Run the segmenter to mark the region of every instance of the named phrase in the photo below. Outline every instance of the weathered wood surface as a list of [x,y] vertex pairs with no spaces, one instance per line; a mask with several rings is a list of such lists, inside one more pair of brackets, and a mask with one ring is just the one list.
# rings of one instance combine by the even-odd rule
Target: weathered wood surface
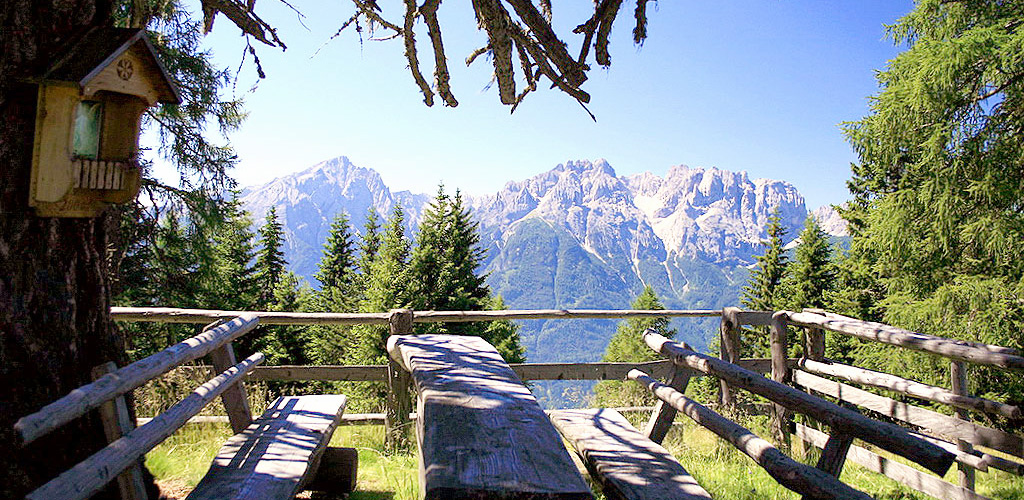
[[[126,400],[122,395],[100,405],[99,411],[104,430],[108,443],[112,443],[130,432],[135,428],[135,424],[131,419]],[[141,462],[130,466],[117,477],[121,500],[147,500],[149,495],[146,491],[141,469]],[[92,374],[94,380],[117,370],[116,363],[109,362],[94,368]]]
[[414,311],[414,321],[418,323],[425,322],[468,322],[498,320],[542,319],[612,319],[646,317],[717,317],[722,313],[717,310],[558,310],[505,310],[483,311]]
[[799,362],[800,368],[809,373],[832,376],[856,383],[884,389],[912,396],[921,399],[950,405],[955,407],[1003,416],[1016,419],[1022,416],[1020,407],[986,399],[957,393],[943,388],[929,385],[889,374],[832,362],[824,362],[805,359]]
[[[241,432],[249,426],[252,421],[252,415],[246,392],[244,379],[231,386],[222,393],[221,398],[233,432],[237,433]],[[210,359],[215,371],[220,373],[237,363],[232,343],[228,342],[210,353]]]
[[417,389],[417,436],[420,448],[422,497],[427,499],[480,498],[496,495],[509,499],[519,498],[586,499],[592,496],[556,431],[529,391],[492,346],[479,337],[438,335],[392,336],[388,343],[391,357],[411,373]]
[[[720,336],[720,356],[724,361],[735,364],[741,355],[740,350],[740,340],[738,316],[740,309],[733,307],[727,307],[722,309],[722,315],[719,332]],[[718,402],[726,406],[730,406],[734,404],[733,396],[731,390],[728,385],[724,380],[719,380],[719,393]],[[642,371],[646,371],[641,368],[637,368]]]
[[309,313],[270,311],[240,311],[147,307],[111,307],[112,320],[119,321],[177,323],[203,324],[220,319],[227,319],[243,316],[253,316],[259,318],[260,324],[269,325],[321,325],[387,324],[389,313]]
[[[951,388],[953,393],[959,397],[968,397],[967,365],[961,361],[952,361],[950,366]],[[960,485],[965,488],[971,490],[975,489],[975,470],[958,463],[958,474]],[[956,443],[958,450],[962,452],[969,453],[974,449],[971,444],[959,438]],[[970,421],[970,414],[965,410],[958,407],[954,412],[957,418],[967,421]]]
[[1016,370],[1024,370],[1024,358],[1015,354],[1015,350],[999,346],[950,339],[917,333],[882,324],[834,316],[826,316],[808,313],[790,313],[790,321],[801,326],[823,328],[866,340],[875,341],[942,356],[952,359]]
[[[989,500],[988,498],[956,485],[949,483],[938,477],[933,476],[893,460],[888,459],[861,447],[852,445],[847,454],[847,460],[862,466],[874,472],[882,474],[904,485],[942,500]],[[823,447],[828,439],[828,435],[815,429],[796,423],[795,434],[806,442],[812,443],[819,448]]]
[[828,425],[835,431],[851,435],[911,460],[938,474],[945,474],[953,462],[955,455],[933,444],[911,435],[904,429],[896,425],[874,420],[825,400],[766,378],[758,374],[724,362],[719,359],[686,349],[679,344],[649,330],[644,335],[645,342],[653,349],[677,363],[726,380],[734,387],[739,387],[767,398],[792,410],[809,416]]
[[666,377],[670,375],[673,369],[672,363],[666,360],[646,362],[601,362],[579,363],[538,363],[510,364],[510,366],[520,379],[525,380],[623,380],[628,372],[635,368],[645,370],[655,376]]
[[773,312],[767,311],[749,311],[737,310],[736,315],[737,320],[736,325],[737,327],[745,325],[754,326],[766,326],[770,324]]
[[137,462],[142,456],[176,431],[203,408],[214,400],[229,386],[244,378],[245,374],[264,360],[262,353],[257,353],[199,387],[188,396],[146,424],[135,429],[29,494],[26,498],[36,500],[50,500],[54,499],[71,500],[88,498],[126,469]]
[[283,396],[272,403],[265,413],[242,432],[231,437],[218,452],[208,472],[186,499],[192,500],[207,499],[292,499],[301,489],[305,481],[312,479],[317,464],[339,422],[346,403],[346,397],[342,395]]
[[819,377],[796,369],[793,373],[794,383],[818,392],[911,424],[926,429],[932,433],[952,439],[962,439],[974,444],[996,449],[1019,457],[1024,455],[1024,440],[1019,436],[961,420],[926,409],[903,403],[844,384]]
[[[785,385],[789,378],[789,370],[787,365],[788,337],[788,320],[785,312],[780,311],[773,313],[769,327],[769,343],[772,362],[771,379],[781,385]],[[791,415],[786,406],[777,402],[773,403],[772,421],[773,439],[789,453],[791,445],[788,425]]]
[[937,445],[956,455],[956,463],[966,465],[982,471],[988,471],[989,462],[985,457],[992,457],[989,455],[983,454],[977,451],[963,451],[958,448],[957,445],[934,437],[916,433],[912,434]]
[[[648,439],[656,443],[661,444],[666,436],[677,414],[677,410],[666,402],[659,399],[656,403],[654,408],[643,430],[643,434]],[[675,365],[675,370],[668,382],[668,386],[679,392],[685,392],[693,371],[687,368],[681,366]]]
[[[534,363],[513,364],[509,365],[521,380],[622,380],[631,369],[639,369],[658,378],[669,377],[673,369],[673,362],[666,360],[647,362]],[[280,365],[280,366],[258,366],[249,376],[247,380],[276,381],[387,381],[387,365]],[[771,369],[771,358],[748,358],[735,361],[737,365],[758,373],[768,373]],[[177,370],[191,370],[210,371],[210,366],[187,365],[178,367]],[[791,368],[797,366],[798,359],[790,358],[788,364]],[[694,372],[693,376],[706,376]]]
[[250,375],[249,380],[286,381],[385,381],[387,377],[387,365],[311,365],[307,366],[289,365],[281,365],[279,366],[262,366],[258,368]]
[[[117,321],[133,321],[179,323],[208,323],[214,320],[232,318],[243,315],[251,315],[259,317],[261,324],[273,325],[330,324],[387,324],[391,313],[309,313],[266,311],[239,311],[169,308],[123,307],[111,307],[111,317]],[[540,319],[616,319],[634,317],[718,317],[722,312],[718,310],[550,310],[443,311],[414,311],[414,323],[446,322],[472,322],[502,320]]]
[[[360,413],[352,414],[346,413],[343,414],[339,425],[383,425],[385,421],[385,413]],[[211,424],[209,423],[225,424],[229,423],[229,418],[225,415],[200,415],[191,418],[185,423],[190,424]],[[137,418],[136,421],[140,426],[152,420],[152,418]],[[409,417],[411,421],[416,419],[416,413],[411,413]]]
[[[386,450],[393,452],[407,449],[411,444],[410,436],[412,428],[411,421],[407,418],[412,409],[411,388],[411,379],[408,371],[404,369],[393,359],[389,359],[387,375],[388,392],[386,396],[384,445]],[[413,315],[410,309],[397,309],[390,311],[389,328],[390,336],[413,334]]]
[[611,500],[711,499],[711,497],[664,447],[648,439],[638,431],[618,412],[608,409],[555,410],[549,414],[551,421],[559,432],[575,449],[590,472],[591,477],[602,483],[604,495]]
[[811,498],[820,499],[850,499],[867,500],[871,497],[843,483],[836,478],[822,471],[795,461],[771,444],[740,425],[708,409],[702,405],[669,387],[656,381],[640,371],[634,371],[629,374],[629,378],[638,382],[661,399],[731,444],[751,458],[780,484],[793,491]]
[[257,325],[259,320],[251,316],[238,318],[186,340],[148,357],[121,368],[71,392],[67,395],[33,413],[18,420],[14,427],[25,445],[105,402],[140,386],[180,364],[202,357],[217,348],[249,331]]

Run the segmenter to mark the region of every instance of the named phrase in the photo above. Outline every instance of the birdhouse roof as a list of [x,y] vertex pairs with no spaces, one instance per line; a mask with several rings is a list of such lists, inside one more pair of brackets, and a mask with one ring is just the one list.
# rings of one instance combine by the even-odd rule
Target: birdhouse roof
[[146,73],[157,77],[150,77],[149,82],[154,88],[158,102],[177,104],[181,102],[177,88],[159,58],[144,29],[133,28],[95,27],[70,45],[70,49],[63,53],[42,77],[42,81],[51,82],[72,83],[84,88],[105,69],[115,63],[121,56],[130,51],[143,58],[153,70]]

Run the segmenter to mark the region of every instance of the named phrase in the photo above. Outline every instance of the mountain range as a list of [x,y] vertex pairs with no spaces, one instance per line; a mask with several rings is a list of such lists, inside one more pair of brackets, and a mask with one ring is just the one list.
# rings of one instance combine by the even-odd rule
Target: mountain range
[[[675,165],[663,177],[648,172],[620,177],[606,160],[567,162],[528,179],[510,182],[493,195],[466,198],[480,224],[481,243],[488,251],[483,265],[491,290],[502,295],[510,309],[586,308],[625,309],[645,284],[653,287],[667,308],[715,309],[739,303],[739,293],[762,246],[768,217],[777,206],[790,239],[796,236],[808,214],[803,198],[794,186],[781,180],[750,179],[746,173]],[[403,206],[411,235],[432,195],[390,190],[374,170],[354,165],[344,156],[242,191],[241,201],[259,224],[269,207],[275,205],[285,233],[285,255],[293,271],[316,285],[314,277],[330,224],[339,211],[347,212],[357,233],[361,231],[369,207],[386,217],[396,204]],[[530,361],[593,361],[599,359],[616,326],[615,320],[534,320],[523,322],[521,336]],[[677,338],[704,349],[718,330],[712,320],[676,320]],[[822,207],[813,214],[831,235],[845,236],[845,224],[830,207]]]

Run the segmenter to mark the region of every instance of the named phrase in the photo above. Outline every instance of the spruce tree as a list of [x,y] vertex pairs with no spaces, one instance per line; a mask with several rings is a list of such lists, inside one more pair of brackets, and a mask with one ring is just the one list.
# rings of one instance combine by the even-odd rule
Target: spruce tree
[[283,251],[283,233],[282,226],[278,220],[275,207],[270,207],[266,215],[265,222],[259,230],[259,242],[260,248],[257,253],[256,260],[256,280],[260,290],[259,307],[268,307],[273,301],[273,294],[285,271],[286,262]]
[[764,254],[756,258],[757,264],[741,294],[741,303],[750,310],[770,311],[786,307],[785,291],[783,285],[783,280],[787,272],[788,260],[785,254],[783,238],[786,232],[785,228],[781,225],[781,215],[777,206],[768,218],[768,223],[766,230],[768,237]]
[[[850,266],[844,265],[844,285],[836,305],[864,311],[890,324],[925,333],[1024,348],[1024,302],[1024,190],[1024,141],[1024,60],[1021,56],[1021,2],[1003,2],[923,0],[888,30],[894,43],[909,46],[877,74],[880,92],[872,98],[870,114],[843,127],[858,158],[849,186],[855,201],[844,216],[853,223]],[[857,351],[858,362],[871,368],[897,372],[938,386],[948,383],[948,364],[935,357],[910,353],[905,350],[865,346]],[[979,368],[972,391],[1017,403],[1024,401],[1024,378],[1003,371]]]
[[348,215],[344,212],[340,212],[335,218],[331,225],[329,232],[315,278],[320,282],[322,290],[331,289],[336,289],[344,293],[350,292],[353,285],[356,267],[355,244],[352,237]]
[[[762,311],[773,311],[788,308],[789,299],[785,281],[788,270],[788,260],[785,254],[783,239],[787,230],[781,226],[780,208],[776,207],[769,217],[766,232],[769,238],[764,254],[757,257],[757,266],[752,272],[748,281],[741,294],[741,304],[748,309]],[[741,335],[741,357],[760,356],[768,356],[768,337],[766,328],[760,328]]]
[[[600,361],[609,362],[641,362],[661,359],[660,354],[654,351],[642,341],[643,332],[650,329],[668,338],[673,338],[677,331],[669,327],[670,320],[666,317],[641,317],[639,318],[627,318],[619,323],[616,333],[610,340]],[[657,400],[647,391],[634,382],[611,381],[601,381],[595,387],[595,406],[602,407],[641,406],[652,404]],[[651,286],[647,285],[631,304],[632,310],[664,310],[664,307]]]
[[364,285],[369,274],[369,271],[382,243],[380,216],[374,208],[370,207],[367,211],[364,226],[364,230],[360,242],[359,251],[358,270],[361,276],[360,280]]
[[836,273],[832,260],[833,250],[828,234],[823,231],[814,218],[809,216],[805,221],[804,228],[799,236],[800,244],[796,247],[794,262],[790,265],[791,273],[791,284],[788,288],[793,294],[791,305],[794,310],[802,308],[825,308],[827,301],[827,297],[835,287]]

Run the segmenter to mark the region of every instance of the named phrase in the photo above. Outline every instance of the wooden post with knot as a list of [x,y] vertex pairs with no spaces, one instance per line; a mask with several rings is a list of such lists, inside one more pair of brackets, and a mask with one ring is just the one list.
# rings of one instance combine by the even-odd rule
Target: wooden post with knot
[[[408,449],[410,445],[409,432],[411,424],[409,417],[412,409],[411,388],[411,375],[393,359],[389,356],[387,375],[388,386],[385,419],[385,450],[390,451],[398,451]],[[408,335],[413,333],[413,311],[409,309],[395,309],[390,311],[389,322],[390,335]]]
[[[786,384],[790,381],[787,364],[788,354],[788,341],[787,337],[788,321],[788,314],[784,311],[777,311],[772,316],[770,323],[770,348],[772,364],[771,376],[772,380],[781,384]],[[779,448],[788,453],[790,449],[789,419],[790,415],[789,410],[781,404],[773,403],[772,426],[774,437]]]

